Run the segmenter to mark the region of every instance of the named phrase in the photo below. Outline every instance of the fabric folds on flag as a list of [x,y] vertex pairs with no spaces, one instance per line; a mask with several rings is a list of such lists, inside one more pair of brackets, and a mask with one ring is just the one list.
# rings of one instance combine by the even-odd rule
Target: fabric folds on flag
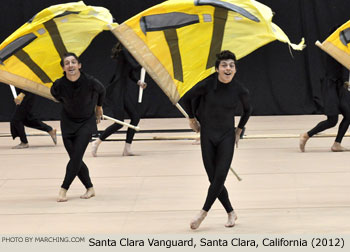
[[87,6],[81,1],[79,2],[55,5],[47,8],[38,13],[26,23],[9,36],[0,46],[0,81],[48,98],[53,99],[49,90],[52,84],[55,80],[63,75],[63,71],[60,65],[61,56],[67,52],[73,52],[79,56],[89,45],[95,36],[104,30],[109,30],[111,26],[114,27],[118,24],[113,24],[113,18],[109,11],[103,7]]
[[167,95],[174,104],[190,89],[197,83],[205,78],[215,71],[214,67],[216,56],[221,50],[230,50],[236,54],[237,59],[242,58],[258,48],[275,40],[287,43],[295,50],[302,50],[304,46],[304,40],[298,45],[292,44],[287,36],[276,24],[272,23],[273,14],[270,8],[254,0],[169,0],[148,9],[135,16],[113,29],[112,31]]
[[323,50],[330,55],[349,70],[350,70],[350,46],[349,48],[350,42],[350,20],[341,26],[327,38],[324,42],[321,43],[317,40],[316,45],[320,47]]

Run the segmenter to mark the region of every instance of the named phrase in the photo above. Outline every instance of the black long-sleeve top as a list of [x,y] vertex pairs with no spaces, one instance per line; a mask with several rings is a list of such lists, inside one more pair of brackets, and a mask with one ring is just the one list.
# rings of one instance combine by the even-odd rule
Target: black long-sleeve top
[[116,59],[116,69],[114,74],[106,90],[106,97],[104,109],[108,115],[110,112],[113,117],[120,118],[124,117],[124,109],[125,99],[130,99],[127,97],[128,91],[128,82],[129,77],[132,81],[137,82],[139,77],[136,77],[136,73],[141,67],[138,63],[127,50],[123,47],[122,51],[118,55]]
[[105,88],[98,80],[91,76],[82,72],[80,78],[74,82],[69,80],[64,76],[54,82],[50,90],[53,97],[63,104],[63,108],[61,114],[61,128],[63,136],[68,136],[80,134],[90,134],[96,131],[97,127],[96,125],[95,106],[102,106],[105,95]]
[[122,51],[119,53],[116,59],[117,63],[116,70],[112,78],[108,87],[107,88],[107,95],[111,95],[113,93],[113,89],[118,89],[118,93],[122,93],[124,97],[127,87],[127,79],[129,78],[133,81],[137,83],[138,79],[135,75],[135,71],[141,68],[141,67],[138,63],[127,50],[123,47]]
[[[202,128],[220,130],[227,130],[235,126],[234,118],[236,109],[240,101],[243,108],[243,113],[241,116],[238,127],[242,129],[247,122],[252,112],[252,108],[249,97],[249,91],[239,82],[234,79],[229,84],[221,83],[218,79],[218,75],[215,73],[197,84],[182,97],[182,100],[184,107],[190,118],[194,118],[194,112],[199,120]],[[192,101],[200,96],[200,101],[199,108],[194,108],[194,103]]]

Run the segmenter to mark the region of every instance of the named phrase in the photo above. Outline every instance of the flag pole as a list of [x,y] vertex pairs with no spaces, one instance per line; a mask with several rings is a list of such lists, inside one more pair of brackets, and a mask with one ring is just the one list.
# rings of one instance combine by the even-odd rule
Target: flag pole
[[233,169],[231,166],[230,169],[231,171],[238,180],[239,181],[243,180],[239,177],[239,176]]
[[11,91],[14,98],[18,97],[17,96],[17,93],[14,86],[12,85],[10,85]]
[[[146,72],[144,67],[141,68],[140,79],[141,83],[144,83],[145,79],[145,74]],[[142,103],[143,89],[140,85],[139,90],[139,92],[138,103]]]
[[184,117],[188,119],[189,117],[185,110],[183,109],[179,103],[175,103],[177,104],[175,105],[184,116]]
[[130,128],[134,129],[136,131],[140,131],[140,127],[129,124],[119,120],[113,118],[105,115],[103,115],[103,118],[109,120],[113,121],[114,122],[127,127]]

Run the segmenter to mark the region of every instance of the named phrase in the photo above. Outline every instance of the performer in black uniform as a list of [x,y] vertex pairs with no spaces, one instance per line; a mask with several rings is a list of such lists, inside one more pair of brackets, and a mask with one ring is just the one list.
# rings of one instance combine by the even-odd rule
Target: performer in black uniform
[[16,104],[16,108],[11,120],[10,124],[11,134],[14,139],[19,136],[21,143],[11,148],[16,149],[21,149],[29,147],[28,141],[26,135],[24,126],[28,127],[33,128],[47,132],[51,137],[55,145],[57,144],[56,129],[54,129],[50,126],[44,123],[35,117],[32,111],[32,108],[34,104],[35,99],[35,95],[29,92],[23,90],[19,90],[19,95],[13,100]]
[[85,151],[91,138],[92,133],[97,130],[96,123],[99,123],[103,114],[102,106],[105,95],[105,88],[98,80],[80,71],[81,65],[77,56],[73,53],[66,53],[61,61],[61,65],[65,73],[63,77],[55,81],[51,89],[51,93],[58,101],[62,103],[63,107],[61,114],[61,126],[63,142],[70,158],[66,168],[65,178],[61,187],[57,201],[62,202],[67,201],[66,192],[77,175],[87,190],[80,198],[87,199],[93,197],[95,193],[89,174],[88,168],[82,159]]
[[[106,90],[107,94],[105,104],[105,110],[109,109],[115,119],[122,121],[124,121],[126,111],[130,118],[131,119],[130,124],[137,126],[140,120],[140,117],[134,104],[128,96],[127,88],[128,84],[128,77],[144,89],[147,85],[146,83],[139,80],[134,76],[135,72],[141,69],[140,65],[138,63],[122,45],[118,42],[112,50],[112,56],[117,62],[117,69],[109,85]],[[96,158],[99,145],[108,137],[123,127],[122,125],[115,123],[106,128],[105,130],[99,137],[97,140],[92,143],[92,155]],[[124,149],[122,155],[125,156],[132,156],[131,146],[135,133],[135,129],[128,128]]]
[[330,56],[327,53],[326,58],[326,75],[323,81],[323,86],[322,91],[324,102],[324,113],[328,119],[319,123],[311,130],[300,135],[299,145],[301,152],[305,152],[305,146],[310,137],[332,127],[336,126],[338,120],[338,116],[339,112],[343,115],[343,119],[339,126],[337,135],[334,143],[330,149],[335,152],[340,152],[348,150],[341,146],[341,142],[349,126],[350,122],[350,114],[349,93],[348,88],[344,86],[343,72],[344,68],[343,66]]
[[[228,214],[228,220],[225,227],[233,227],[237,218],[229,199],[227,190],[224,185],[231,163],[234,152],[234,144],[238,145],[239,137],[250,116],[252,109],[249,99],[249,91],[240,83],[233,78],[236,72],[235,63],[236,59],[234,54],[229,51],[222,51],[217,57],[215,66],[216,72],[204,80],[197,84],[183,96],[182,100],[184,107],[190,118],[190,127],[196,132],[200,131],[200,137],[203,162],[210,182],[207,196],[203,207],[199,214],[191,223],[190,228],[197,229],[206,216],[214,202],[218,198]],[[235,120],[234,122],[235,111],[239,102],[243,105],[243,113],[235,131]],[[199,108],[193,108],[193,99],[200,97],[200,102],[197,102]]]

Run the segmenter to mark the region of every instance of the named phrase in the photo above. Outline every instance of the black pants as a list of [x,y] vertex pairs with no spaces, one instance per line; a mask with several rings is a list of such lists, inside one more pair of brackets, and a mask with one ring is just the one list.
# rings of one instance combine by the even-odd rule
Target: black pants
[[[140,120],[139,114],[138,113],[134,105],[129,99],[125,99],[124,102],[124,110],[127,112],[131,119],[130,124],[137,126]],[[123,127],[124,126],[119,124],[115,123],[105,129],[105,131],[101,134],[100,139],[103,141],[112,134],[118,131],[119,129]],[[132,144],[133,139],[136,131],[128,127],[126,139],[126,143]],[[124,113],[121,115],[115,115],[118,120],[124,121]]]
[[[340,110],[343,116],[343,120],[341,122],[339,126],[335,142],[341,143],[344,136],[349,126],[350,122],[350,106],[345,100],[341,100],[340,103]],[[325,130],[333,127],[337,125],[338,119],[338,115],[328,115],[326,120],[319,123],[312,129],[308,132],[307,133],[309,137],[311,137],[316,134]]]
[[235,132],[233,128],[223,133],[212,130],[206,130],[202,128],[200,136],[201,140],[202,157],[203,161],[210,183],[205,203],[202,210],[209,211],[217,197],[221,203],[224,207],[227,213],[233,211],[232,205],[231,205],[226,187],[224,185],[232,160],[234,152],[235,136]]
[[31,113],[23,111],[18,108],[16,108],[15,112],[11,120],[10,125],[11,134],[14,140],[17,136],[18,136],[23,143],[28,143],[28,141],[26,135],[24,126],[32,128],[43,131],[48,132],[52,130],[52,127],[35,118],[34,117]]
[[322,121],[315,126],[314,128],[307,132],[308,136],[311,137],[316,134],[325,130],[333,127],[337,124],[338,120],[338,115],[328,115],[327,118],[327,120]]
[[66,168],[66,172],[65,177],[63,183],[61,187],[68,190],[75,177],[78,176],[78,177],[86,188],[93,187],[89,174],[88,168],[82,160],[86,149],[89,143],[92,134],[83,134],[79,135],[70,137],[63,137],[63,142],[66,149],[70,158]]
[[337,136],[335,141],[339,143],[341,143],[342,140],[346,132],[349,127],[350,121],[350,104],[345,99],[341,99],[340,102],[340,110],[343,116],[343,119],[340,124],[338,130]]

